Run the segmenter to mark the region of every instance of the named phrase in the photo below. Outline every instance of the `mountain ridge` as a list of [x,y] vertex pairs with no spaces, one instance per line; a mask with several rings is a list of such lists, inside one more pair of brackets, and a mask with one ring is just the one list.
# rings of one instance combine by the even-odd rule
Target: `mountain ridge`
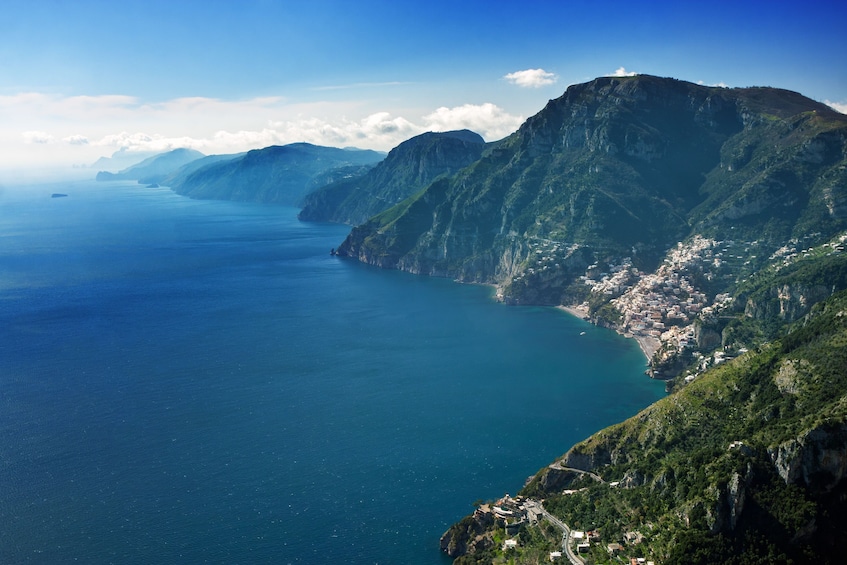
[[[391,239],[391,229],[407,229],[401,217],[392,217],[391,226],[372,220],[369,228],[357,229],[340,248],[343,253],[370,263],[370,250],[376,250],[381,266],[501,284],[509,274],[497,272],[498,256],[509,250],[508,235],[548,237],[574,242],[592,239],[618,253],[631,246],[634,234],[645,263],[656,262],[666,248],[691,233],[690,221],[726,223],[726,219],[706,213],[689,218],[696,205],[708,205],[699,190],[719,195],[724,183],[739,189],[739,182],[728,174],[751,163],[722,163],[721,150],[733,134],[742,133],[768,120],[738,102],[746,91],[754,94],[749,106],[761,105],[768,96],[786,96],[789,101],[779,106],[781,114],[802,108],[839,125],[834,140],[821,139],[824,148],[843,144],[844,116],[807,98],[802,106],[796,93],[771,89],[728,89],[704,87],[676,80],[642,77],[606,78],[570,87],[562,97],[552,101],[482,159],[451,179],[448,194],[433,210],[434,219],[409,247],[397,247]],[[484,239],[469,248],[453,241],[473,223],[485,227]],[[741,203],[728,215],[749,216],[763,201],[751,193],[751,202]],[[752,157],[764,140],[746,135],[741,157]],[[809,129],[829,127],[812,116],[802,125]],[[745,173],[762,175],[751,166]],[[762,186],[761,182],[747,189],[748,193]],[[599,206],[604,214],[592,213]],[[468,259],[476,265],[463,266]]]
[[486,146],[482,137],[468,129],[444,132],[427,132],[405,141],[390,151],[386,158],[363,176],[344,179],[312,192],[305,197],[299,219],[309,221],[328,221],[357,225],[421,190],[441,175],[452,174],[479,158]]
[[98,181],[131,180],[135,180],[141,183],[151,184],[161,182],[176,169],[206,156],[195,149],[179,148],[151,156],[136,164],[130,166],[116,173],[112,173],[105,171],[98,172],[95,178]]
[[289,145],[273,146],[249,151],[232,158],[210,163],[196,170],[177,172],[169,179],[171,189],[180,194],[194,198],[250,201],[291,205],[296,205],[331,170],[345,167],[374,165],[385,157],[380,153],[368,150],[353,150],[319,146],[306,143],[294,143]]

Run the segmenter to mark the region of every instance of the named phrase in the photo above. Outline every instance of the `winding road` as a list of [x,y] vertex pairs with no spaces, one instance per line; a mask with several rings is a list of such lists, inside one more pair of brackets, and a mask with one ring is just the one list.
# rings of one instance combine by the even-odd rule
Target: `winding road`
[[541,515],[551,523],[563,532],[562,543],[562,550],[572,565],[585,565],[583,560],[576,554],[573,551],[571,547],[571,530],[566,524],[548,512],[539,501],[531,500],[526,500],[524,504],[528,509],[531,508]]

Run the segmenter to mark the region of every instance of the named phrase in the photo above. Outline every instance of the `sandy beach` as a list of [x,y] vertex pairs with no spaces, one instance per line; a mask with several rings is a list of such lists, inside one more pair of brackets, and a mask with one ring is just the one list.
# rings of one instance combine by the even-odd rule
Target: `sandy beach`
[[584,320],[588,320],[589,313],[588,309],[578,306],[574,305],[570,306],[563,306],[561,305],[556,307],[574,316]]
[[655,353],[661,345],[659,340],[650,336],[632,336],[638,343],[647,358],[649,364]]

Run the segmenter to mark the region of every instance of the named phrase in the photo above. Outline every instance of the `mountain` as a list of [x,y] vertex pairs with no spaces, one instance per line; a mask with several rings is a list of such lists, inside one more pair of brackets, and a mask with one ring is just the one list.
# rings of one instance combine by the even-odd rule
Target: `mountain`
[[189,162],[174,170],[163,179],[160,183],[168,187],[179,185],[184,182],[192,174],[199,170],[212,165],[229,161],[233,161],[246,155],[246,153],[241,153],[237,154],[233,154],[211,155],[202,157]]
[[204,157],[202,153],[191,149],[181,148],[152,156],[136,164],[122,170],[117,173],[111,173],[104,171],[99,171],[95,179],[99,181],[118,180],[135,180],[141,183],[161,183],[165,178],[183,165]]
[[[717,239],[762,239],[773,249],[786,240],[816,231],[826,236],[847,227],[847,163],[845,156],[846,116],[794,92],[770,88],[731,89],[707,87],[676,80],[642,75],[633,77],[608,77],[573,86],[468,167],[439,181],[353,230],[338,252],[372,264],[420,273],[498,284],[506,300],[555,304],[568,300],[561,292],[591,264],[611,258],[630,257],[637,268],[653,271],[671,246],[695,234]],[[559,248],[542,280],[528,285],[536,247],[546,242]],[[521,276],[525,283],[511,284]]]
[[451,174],[479,159],[485,146],[484,138],[468,130],[438,133],[428,132],[405,141],[389,152],[386,158],[364,176],[345,178],[311,193],[305,198],[299,218],[306,221],[328,221],[358,225],[375,215],[422,190],[439,176]]
[[251,151],[231,159],[210,162],[195,170],[184,171],[168,180],[168,184],[175,192],[194,198],[250,201],[293,205],[298,204],[308,192],[315,189],[327,173],[335,169],[372,165],[384,159],[384,154],[368,150],[354,150],[317,146],[305,143],[295,143],[282,146],[274,146]]
[[103,171],[115,173],[139,163],[146,158],[151,157],[157,154],[156,152],[130,152],[125,147],[115,152],[109,157],[101,157],[89,167],[98,171]]

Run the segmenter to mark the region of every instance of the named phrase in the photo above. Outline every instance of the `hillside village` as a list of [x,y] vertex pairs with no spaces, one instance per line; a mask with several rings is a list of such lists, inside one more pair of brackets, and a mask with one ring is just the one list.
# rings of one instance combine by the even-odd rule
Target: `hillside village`
[[[673,378],[677,372],[663,370],[674,357],[687,352],[695,360],[697,369],[685,375],[687,383],[707,369],[746,351],[744,347],[721,347],[720,336],[708,336],[699,331],[700,327],[741,307],[729,292],[710,293],[709,288],[726,289],[736,287],[763,269],[769,268],[775,272],[797,261],[825,254],[830,255],[844,253],[847,234],[841,234],[823,245],[813,246],[809,243],[821,235],[812,233],[801,239],[793,239],[769,255],[760,241],[719,241],[698,235],[673,247],[655,272],[646,273],[633,266],[630,256],[604,265],[596,263],[589,265],[577,280],[589,290],[589,299],[568,309],[586,319],[590,318],[590,300],[606,302],[614,308],[615,322],[609,325],[625,336],[637,338],[650,361],[649,374],[656,378]],[[545,277],[553,279],[564,263],[581,246],[564,244],[547,240],[534,240],[528,268],[514,279],[514,283],[537,284]]]
[[[629,531],[619,540],[604,540],[600,532],[596,530],[574,530],[544,509],[542,501],[520,495],[513,497],[506,493],[502,498],[492,502],[479,504],[473,515],[475,523],[493,525],[493,536],[489,540],[480,535],[476,541],[482,544],[495,544],[506,556],[520,554],[525,546],[536,545],[525,538],[528,527],[533,527],[534,531],[545,531],[547,550],[543,556],[552,563],[570,563],[574,565],[583,565],[587,562],[606,562],[625,563],[630,562],[634,565],[655,565],[655,561],[644,558],[636,548],[645,538],[640,531]],[[449,536],[442,537],[442,551],[449,552]],[[609,488],[618,488],[619,482],[606,483]],[[564,490],[563,494],[568,495],[579,491]],[[540,528],[545,523],[547,528]]]

